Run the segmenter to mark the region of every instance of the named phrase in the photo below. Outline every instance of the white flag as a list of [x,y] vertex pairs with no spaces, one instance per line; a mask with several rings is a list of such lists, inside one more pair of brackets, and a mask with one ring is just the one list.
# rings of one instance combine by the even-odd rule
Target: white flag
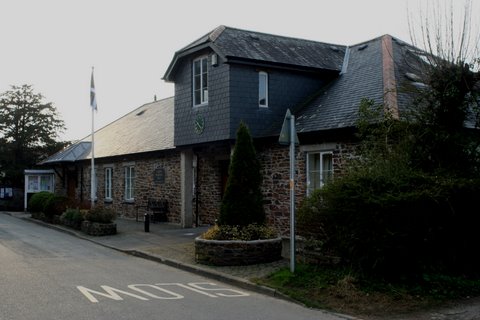
[[93,67],[92,69],[91,80],[90,97],[90,104],[92,109],[96,111],[97,111],[97,106],[95,89],[94,82]]

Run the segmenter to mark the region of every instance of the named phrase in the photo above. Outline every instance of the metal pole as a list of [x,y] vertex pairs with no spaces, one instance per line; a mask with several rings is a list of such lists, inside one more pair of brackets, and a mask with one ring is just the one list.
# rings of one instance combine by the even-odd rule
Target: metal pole
[[294,181],[295,177],[295,119],[294,115],[291,115],[290,120],[290,270],[293,274],[295,271],[295,185]]
[[94,189],[96,181],[95,180],[94,156],[94,108],[91,108],[92,115],[91,116],[91,144],[91,207],[93,210],[95,199],[95,189]]

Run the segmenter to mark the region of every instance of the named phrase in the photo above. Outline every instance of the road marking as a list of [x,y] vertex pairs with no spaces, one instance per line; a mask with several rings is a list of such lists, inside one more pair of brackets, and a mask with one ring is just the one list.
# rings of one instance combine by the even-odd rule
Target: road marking
[[201,287],[200,285],[216,286],[216,284],[212,283],[202,282],[198,282],[200,283],[188,283],[189,286],[196,288],[200,290],[209,291],[210,291],[232,292],[236,294],[228,294],[214,292],[219,296],[224,297],[238,297],[249,296],[249,294],[244,292],[232,289],[224,288],[209,288]]
[[99,301],[94,297],[92,293],[108,298],[119,301],[124,299],[119,295],[116,292],[136,298],[140,300],[144,300],[145,301],[150,299],[148,299],[143,297],[132,293],[117,289],[113,288],[109,286],[102,285],[101,287],[106,293],[101,292],[86,288],[86,287],[81,286],[77,286],[78,290],[82,293],[93,303],[98,303]]
[[[193,282],[188,284],[176,283],[137,284],[131,284],[127,286],[132,292],[114,288],[110,286],[104,285],[99,286],[104,290],[104,292],[91,289],[84,286],[77,286],[77,288],[91,303],[99,303],[98,296],[117,301],[122,301],[125,299],[120,295],[127,296],[144,301],[149,301],[151,298],[161,300],[173,300],[184,299],[185,296],[170,290],[173,286],[179,289],[185,289],[189,292],[193,292],[212,298],[232,298],[249,296],[249,294],[245,292],[233,289],[221,287],[214,283],[208,282]],[[169,289],[163,288],[168,287]]]
[[166,286],[177,286],[193,291],[207,296],[213,298],[217,298],[217,296],[216,295],[201,291],[193,287],[191,287],[187,285],[179,283],[158,283],[155,285]]
[[[128,285],[128,288],[135,290],[143,294],[156,299],[181,299],[185,297],[183,296],[175,293],[169,290],[162,288],[159,287],[155,285],[147,284],[131,284],[133,285]],[[153,288],[159,291],[161,291],[170,295],[170,297],[163,297],[158,296],[146,291],[139,288],[137,288],[141,286],[142,287]]]

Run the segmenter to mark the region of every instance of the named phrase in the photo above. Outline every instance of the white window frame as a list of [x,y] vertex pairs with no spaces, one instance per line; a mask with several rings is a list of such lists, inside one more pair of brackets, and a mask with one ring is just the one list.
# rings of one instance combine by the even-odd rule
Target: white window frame
[[133,165],[128,165],[130,166],[125,166],[124,170],[125,182],[125,201],[132,202],[134,201],[135,189],[135,166]]
[[28,193],[35,193],[44,191],[53,192],[54,192],[54,175],[52,174],[34,174],[32,175],[26,175],[26,183],[25,183],[27,187],[26,189]]
[[[325,172],[329,172],[332,180],[334,175],[333,158],[333,151],[316,151],[312,152],[306,152],[306,165],[307,191],[307,195],[309,195],[315,190],[317,190],[310,186],[312,182],[310,181],[311,173],[312,171],[319,174],[318,178],[320,183],[319,188],[322,188],[326,183],[324,175]],[[319,155],[320,165],[320,170],[311,170],[310,165],[311,167],[310,158],[311,155]],[[331,167],[327,170],[324,169],[324,155],[331,155],[331,162],[330,160]]]
[[105,195],[105,200],[110,201],[112,201],[112,190],[113,190],[112,186],[112,182],[113,168],[111,167],[105,167],[104,170],[104,175]]
[[[203,56],[193,60],[192,66],[192,97],[194,106],[202,106],[208,104],[208,65],[208,56]],[[199,81],[200,100],[197,104],[196,97],[196,92],[199,90],[196,90],[197,81],[196,79],[198,75]],[[195,64],[199,62],[200,73],[196,75]],[[206,84],[204,84],[204,73],[206,76]],[[205,60],[205,65],[204,63]]]
[[[269,104],[269,92],[268,88],[269,80],[269,76],[267,72],[261,71],[258,74],[259,85],[258,88],[259,91],[258,100],[259,107],[266,108],[268,108]],[[265,102],[263,105],[261,102],[263,93],[265,96]],[[264,84],[264,91],[266,92],[262,92],[262,81]]]

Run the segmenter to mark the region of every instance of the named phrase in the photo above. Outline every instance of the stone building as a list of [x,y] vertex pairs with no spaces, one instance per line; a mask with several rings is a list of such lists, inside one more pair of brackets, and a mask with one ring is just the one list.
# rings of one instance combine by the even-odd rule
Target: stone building
[[[352,153],[356,143],[354,133],[361,98],[369,98],[391,110],[399,118],[410,102],[411,90],[417,86],[414,67],[422,57],[420,51],[400,40],[386,35],[352,46],[337,45],[242,30],[221,26],[175,53],[163,79],[176,85],[174,97],[148,103],[101,129],[95,133],[96,203],[111,207],[121,215],[133,218],[144,213],[149,199],[164,199],[168,201],[167,221],[187,227],[214,223],[219,211],[220,203],[227,179],[229,161],[239,123],[243,120],[250,128],[263,168],[263,189],[268,222],[284,234],[289,228],[289,148],[278,144],[278,138],[286,111],[290,109],[296,118],[296,127],[300,143],[295,150],[296,164],[296,203],[341,172],[343,163]],[[86,202],[90,202],[90,136],[43,161],[45,167],[54,168],[56,175],[56,191]]]

